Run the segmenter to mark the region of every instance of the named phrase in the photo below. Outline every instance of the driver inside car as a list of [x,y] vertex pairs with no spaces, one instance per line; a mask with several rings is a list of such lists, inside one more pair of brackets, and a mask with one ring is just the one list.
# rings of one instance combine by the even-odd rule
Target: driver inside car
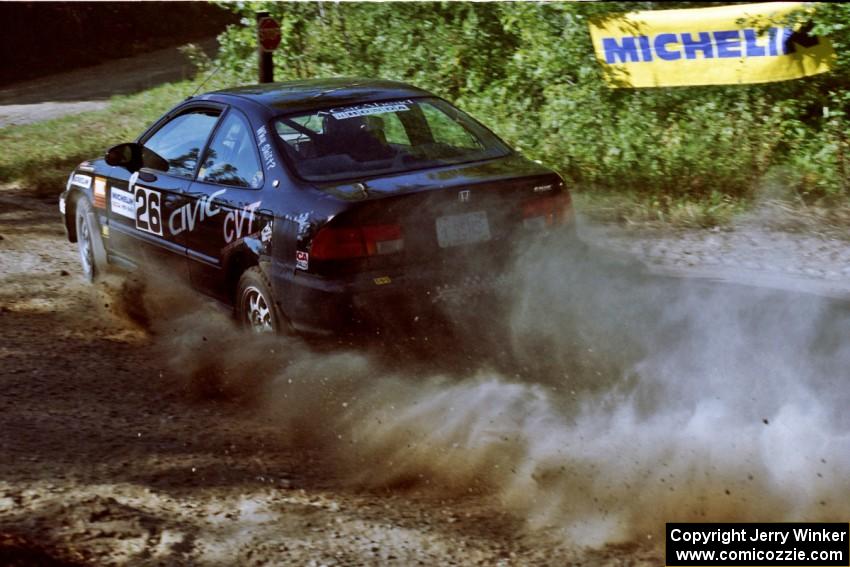
[[383,128],[383,120],[377,116],[357,117],[338,119],[329,115],[326,119],[323,137],[326,141],[329,154],[347,154],[355,160],[361,162],[388,159],[392,158],[396,152],[387,143]]

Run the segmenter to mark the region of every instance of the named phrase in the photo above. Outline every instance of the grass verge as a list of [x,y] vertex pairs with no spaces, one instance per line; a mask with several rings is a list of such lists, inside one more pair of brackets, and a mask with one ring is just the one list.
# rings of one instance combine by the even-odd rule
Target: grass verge
[[[42,197],[57,195],[64,187],[68,175],[79,162],[102,155],[111,145],[135,139],[142,131],[167,110],[191,94],[197,84],[193,80],[159,86],[137,94],[112,98],[107,109],[72,115],[28,125],[0,128],[0,182],[23,188],[30,194]],[[590,219],[599,222],[614,222],[628,226],[698,228],[728,225],[754,207],[752,202],[716,193],[700,197],[675,198],[665,195],[656,195],[633,192],[617,192],[583,191],[577,187],[574,194],[577,209]],[[784,220],[792,219],[799,229],[801,218],[798,205],[792,207],[796,212],[783,216]],[[841,220],[829,219],[845,227],[850,221],[842,216]],[[206,85],[205,91],[220,88],[225,84]],[[809,215],[823,222],[823,211]],[[781,223],[788,229],[788,222]],[[850,216],[846,208],[842,212]]]
[[747,201],[716,193],[698,197],[680,197],[676,198],[665,195],[642,194],[633,192],[578,192],[575,196],[576,208],[591,220],[602,222],[612,222],[629,226],[670,226],[684,228],[705,228],[730,224],[735,218],[749,210],[751,204]]
[[195,85],[191,81],[164,85],[136,94],[113,98],[106,109],[61,117],[56,119],[20,126],[10,126],[0,129],[0,179],[5,183],[19,186],[38,196],[59,195],[69,174],[80,161],[103,155],[107,148],[115,144],[133,140],[156,119],[191,93]]

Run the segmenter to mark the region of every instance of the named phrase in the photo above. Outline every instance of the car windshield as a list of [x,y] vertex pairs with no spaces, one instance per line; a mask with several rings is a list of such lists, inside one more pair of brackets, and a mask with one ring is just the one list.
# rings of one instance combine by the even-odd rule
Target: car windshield
[[396,173],[432,167],[484,160],[505,156],[511,151],[490,132],[470,117],[444,101],[431,98],[422,98],[370,103],[326,109],[308,113],[284,116],[276,119],[275,128],[290,162],[301,177],[313,181],[334,181]]

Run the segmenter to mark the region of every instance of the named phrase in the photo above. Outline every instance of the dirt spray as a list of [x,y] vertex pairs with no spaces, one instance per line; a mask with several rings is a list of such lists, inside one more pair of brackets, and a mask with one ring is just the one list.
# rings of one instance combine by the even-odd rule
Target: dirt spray
[[[660,535],[667,521],[836,521],[850,514],[850,431],[848,370],[850,366],[850,309],[831,300],[776,291],[652,276],[639,266],[590,248],[570,251],[563,242],[536,242],[518,259],[506,309],[495,310],[499,319],[460,312],[452,338],[430,336],[431,366],[416,357],[383,357],[379,349],[322,345],[292,337],[256,337],[237,330],[226,315],[210,315],[204,304],[161,302],[151,328],[169,354],[176,375],[195,383],[217,379],[215,389],[251,393],[251,401],[280,422],[281,435],[291,443],[320,448],[345,482],[362,487],[428,487],[446,493],[476,491],[491,494],[535,528],[545,527],[583,545],[599,545]],[[502,334],[477,332],[497,326]]]

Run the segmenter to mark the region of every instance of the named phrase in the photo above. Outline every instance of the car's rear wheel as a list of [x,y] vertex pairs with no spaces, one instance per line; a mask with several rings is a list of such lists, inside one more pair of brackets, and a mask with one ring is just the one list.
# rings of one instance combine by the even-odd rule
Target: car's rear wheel
[[79,199],[76,205],[75,217],[77,240],[79,255],[84,278],[91,283],[99,275],[103,268],[96,262],[95,246],[95,241],[96,235],[94,226],[92,226],[91,217],[92,208],[88,200],[84,197]]
[[246,270],[241,276],[237,287],[236,300],[236,313],[240,323],[246,328],[256,333],[275,333],[281,330],[281,320],[275,307],[270,284],[258,266],[254,266]]

